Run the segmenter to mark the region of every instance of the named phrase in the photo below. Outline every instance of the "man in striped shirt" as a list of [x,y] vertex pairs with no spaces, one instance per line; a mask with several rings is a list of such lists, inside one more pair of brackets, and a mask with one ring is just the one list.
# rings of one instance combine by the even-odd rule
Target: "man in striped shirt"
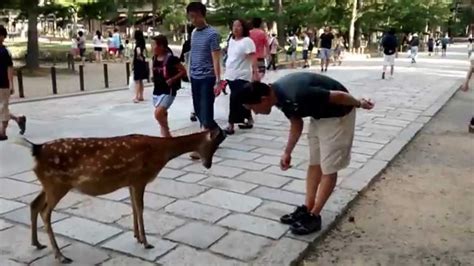
[[[192,2],[186,8],[187,14],[191,22],[195,27],[191,37],[190,61],[189,74],[191,83],[193,103],[194,109],[202,127],[209,130],[219,130],[218,138],[220,143],[225,139],[225,135],[214,120],[214,106],[215,96],[214,91],[216,84],[220,84],[220,57],[221,53],[219,32],[207,24],[206,19],[206,6],[200,2]],[[192,154],[191,157],[197,159],[197,154]]]

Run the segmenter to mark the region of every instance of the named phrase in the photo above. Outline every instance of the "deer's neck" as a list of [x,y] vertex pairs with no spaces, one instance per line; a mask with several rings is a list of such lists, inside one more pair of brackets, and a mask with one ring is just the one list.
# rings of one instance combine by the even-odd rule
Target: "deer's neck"
[[197,133],[194,134],[177,137],[160,139],[166,149],[164,149],[165,157],[167,161],[171,160],[183,154],[195,151],[197,151],[199,147],[205,139],[207,135],[206,131],[205,132]]

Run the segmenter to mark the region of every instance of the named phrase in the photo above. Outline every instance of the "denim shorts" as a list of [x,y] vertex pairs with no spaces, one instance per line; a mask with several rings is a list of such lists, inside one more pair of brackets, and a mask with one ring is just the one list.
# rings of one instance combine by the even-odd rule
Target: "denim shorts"
[[155,108],[160,107],[162,107],[166,109],[169,109],[175,99],[175,96],[167,95],[168,94],[164,94],[160,95],[153,95],[153,105]]
[[331,49],[323,48],[321,48],[320,51],[320,58],[323,60],[330,59],[331,55]]

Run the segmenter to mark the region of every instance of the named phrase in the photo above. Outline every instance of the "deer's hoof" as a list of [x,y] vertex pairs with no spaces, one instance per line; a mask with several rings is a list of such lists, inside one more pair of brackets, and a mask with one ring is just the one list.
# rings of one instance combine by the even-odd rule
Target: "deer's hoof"
[[62,256],[61,260],[60,260],[62,264],[69,264],[73,262],[73,260],[69,258]]
[[144,245],[145,249],[153,249],[154,247],[154,246],[150,244],[146,244]]
[[34,246],[39,250],[41,250],[47,247],[46,245],[43,245],[39,243],[35,243],[31,244]]

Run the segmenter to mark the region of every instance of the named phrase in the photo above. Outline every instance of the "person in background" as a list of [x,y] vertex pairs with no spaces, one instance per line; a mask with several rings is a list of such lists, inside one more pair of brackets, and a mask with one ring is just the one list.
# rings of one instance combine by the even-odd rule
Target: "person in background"
[[267,68],[268,71],[272,66],[274,71],[277,69],[278,57],[278,50],[280,47],[277,37],[275,33],[272,33],[271,38],[269,38],[269,43],[270,59]]
[[283,215],[280,219],[282,223],[290,225],[291,233],[298,235],[306,235],[321,230],[322,221],[321,212],[324,206],[331,195],[337,183],[338,172],[350,165],[351,151],[354,136],[356,116],[356,108],[372,109],[375,105],[370,100],[358,99],[351,95],[345,87],[337,81],[324,75],[307,72],[295,72],[282,77],[271,84],[267,84],[256,81],[245,86],[239,97],[244,105],[255,113],[267,115],[271,113],[273,107],[280,109],[288,119],[290,123],[289,135],[287,143],[280,160],[280,169],[285,171],[291,168],[292,153],[303,132],[304,118],[310,118],[308,133],[309,155],[309,164],[306,177],[306,194],[305,203],[290,214]]
[[117,47],[116,49],[113,39],[113,35],[112,32],[109,31],[108,34],[107,42],[108,52],[108,56],[106,56],[110,59],[114,59],[115,61],[115,56],[117,51]]
[[230,99],[228,125],[225,131],[229,136],[235,133],[234,125],[239,124],[239,129],[251,129],[253,126],[253,119],[250,110],[246,109],[239,100],[238,96],[243,87],[249,82],[253,80],[260,80],[257,63],[257,59],[255,55],[256,49],[254,42],[249,36],[249,27],[242,18],[234,21],[232,29],[232,37],[229,41],[228,50],[228,56],[225,67],[225,72],[224,76],[228,83],[231,92]]
[[[206,6],[200,2],[192,2],[186,6],[186,12],[191,22],[196,28],[193,32],[191,42],[189,75],[191,83],[194,110],[204,130],[218,131],[216,138],[218,144],[222,143],[226,137],[225,133],[214,120],[214,106],[215,96],[220,93],[217,85],[221,83],[221,59],[220,37],[218,31],[207,24],[206,17]],[[192,153],[191,158],[196,160],[200,158],[199,153]]]
[[298,43],[298,42],[297,38],[293,32],[290,32],[287,41],[289,46],[286,52],[286,60],[289,61],[290,61],[290,68],[295,68],[296,55],[296,51]]
[[124,58],[126,62],[129,62],[131,58],[131,52],[132,48],[131,50],[131,45],[128,39],[125,40],[124,49]]
[[115,56],[122,60],[123,58],[123,49],[124,49],[121,38],[120,34],[117,28],[116,29],[115,27],[114,32],[112,37],[115,49]]
[[387,66],[390,66],[390,77],[393,77],[395,60],[397,53],[398,41],[395,35],[395,29],[393,28],[392,27],[384,37],[381,44],[383,48],[384,58],[383,66],[382,79],[385,79]]
[[416,60],[418,53],[420,41],[419,42],[418,34],[416,33],[414,33],[410,42],[411,58],[411,64],[416,63]]
[[136,81],[135,96],[132,102],[137,103],[144,100],[144,89],[143,80],[148,79],[148,71],[149,66],[146,60],[146,45],[144,36],[142,30],[136,30],[134,34],[135,44],[134,52],[133,57],[133,72],[135,83]]
[[[183,44],[181,52],[180,61],[185,64],[187,73],[189,75],[190,56],[191,44],[191,40],[192,32],[194,31],[195,27],[192,25],[187,25],[187,32],[188,34],[186,39],[184,43]],[[190,119],[192,122],[196,122],[197,120],[196,114],[194,111],[190,113]],[[187,76],[187,80],[185,81],[189,82],[189,76]]]
[[20,129],[20,134],[23,135],[26,129],[26,116],[15,116],[9,112],[9,102],[10,96],[14,94],[14,80],[13,82],[14,74],[13,63],[11,55],[8,49],[4,46],[4,42],[8,34],[6,28],[2,25],[0,25],[0,119],[1,123],[0,134],[0,141],[4,141],[8,139],[6,132],[10,120],[14,120],[18,125]]
[[429,36],[427,44],[428,48],[428,55],[431,56],[432,52],[433,54],[434,48],[434,40],[433,35],[429,34],[431,35]]
[[450,40],[448,34],[446,34],[444,38],[441,39],[441,45],[442,47],[441,46],[442,57],[446,57],[447,47]]
[[308,68],[309,66],[308,60],[309,58],[309,48],[310,42],[311,42],[309,37],[307,33],[308,32],[303,32],[303,48],[302,57],[304,61],[303,69],[304,68]]
[[84,35],[85,34],[81,31],[79,31],[78,34],[77,43],[82,64],[84,65],[85,61],[86,45],[86,41]]
[[266,69],[265,60],[268,55],[268,40],[267,35],[263,29],[261,29],[262,25],[262,18],[252,18],[252,27],[253,27],[250,31],[250,37],[254,42],[256,49],[255,55],[257,60],[258,70],[260,80],[264,77]]
[[336,64],[341,65],[342,63],[342,61],[345,48],[343,36],[341,34],[337,33],[335,39],[334,58],[334,67]]
[[103,40],[102,35],[100,31],[96,31],[96,35],[93,38],[93,44],[95,56],[95,61],[99,64],[102,60]]
[[159,35],[153,38],[154,42],[153,53],[154,51],[153,62],[153,82],[154,86],[153,93],[153,105],[155,109],[154,115],[160,126],[162,137],[171,137],[171,135],[168,123],[168,110],[174,101],[178,90],[181,88],[181,80],[186,74],[186,70],[177,57],[173,56],[169,51],[168,40],[164,35]]
[[439,49],[441,48],[439,48],[441,44],[441,40],[438,36],[435,40],[435,47],[434,54],[437,55],[439,54]]
[[468,58],[471,58],[471,56],[474,51],[473,39],[471,36],[468,40]]
[[320,48],[321,68],[321,72],[327,72],[328,66],[330,61],[331,55],[332,44],[334,37],[329,26],[326,26],[322,35],[321,33],[319,47]]
[[[470,56],[470,67],[467,73],[466,79],[465,80],[461,86],[460,90],[461,89],[463,91],[468,91],[469,89],[469,83],[472,77],[474,70],[474,54],[473,52]],[[474,117],[472,117],[469,124],[468,129],[468,130],[470,133],[474,133]],[[471,40],[472,42],[472,37]]]

